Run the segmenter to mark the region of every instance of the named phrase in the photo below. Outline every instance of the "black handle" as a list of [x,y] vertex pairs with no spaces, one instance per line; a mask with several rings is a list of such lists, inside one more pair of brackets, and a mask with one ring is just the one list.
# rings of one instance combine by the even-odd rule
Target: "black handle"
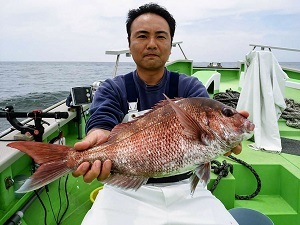
[[[56,118],[54,119],[68,118],[69,115],[68,112],[43,112],[38,115],[42,118]],[[29,112],[27,116],[33,118],[36,116],[36,113],[32,112],[30,114]]]
[[0,112],[0,117],[6,118],[8,113],[11,116],[9,117],[18,118],[52,118],[59,119],[64,118],[68,118],[69,115],[68,112]]

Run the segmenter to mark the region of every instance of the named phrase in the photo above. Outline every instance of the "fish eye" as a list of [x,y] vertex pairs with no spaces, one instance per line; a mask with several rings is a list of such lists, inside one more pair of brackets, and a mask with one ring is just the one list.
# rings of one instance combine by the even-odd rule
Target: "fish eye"
[[234,110],[231,108],[224,107],[221,112],[222,112],[223,115],[227,117],[230,117],[234,115]]

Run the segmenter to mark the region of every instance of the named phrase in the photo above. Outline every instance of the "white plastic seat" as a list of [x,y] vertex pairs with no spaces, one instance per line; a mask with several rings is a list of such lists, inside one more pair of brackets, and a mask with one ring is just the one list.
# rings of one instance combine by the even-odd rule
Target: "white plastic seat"
[[299,80],[288,78],[286,81],[286,86],[289,87],[296,89],[300,89],[300,80]]
[[220,82],[221,74],[219,72],[215,71],[198,71],[191,75],[197,78],[201,81],[206,88],[207,90],[212,83],[214,84],[214,94],[219,92],[220,86]]

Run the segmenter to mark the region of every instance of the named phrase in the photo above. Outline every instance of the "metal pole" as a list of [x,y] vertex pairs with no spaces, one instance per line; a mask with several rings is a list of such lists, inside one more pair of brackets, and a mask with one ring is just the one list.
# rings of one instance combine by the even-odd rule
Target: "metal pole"
[[120,54],[118,54],[117,57],[115,65],[114,74],[113,72],[113,77],[115,77],[117,73],[117,71],[119,60]]
[[257,47],[261,47],[262,50],[264,50],[264,48],[275,49],[282,50],[293,51],[300,52],[300,49],[291,48],[287,48],[272,46],[263,45],[249,44],[249,46]]
[[181,51],[185,58],[186,60],[187,58],[184,52],[183,51],[183,50],[178,42],[178,45]]

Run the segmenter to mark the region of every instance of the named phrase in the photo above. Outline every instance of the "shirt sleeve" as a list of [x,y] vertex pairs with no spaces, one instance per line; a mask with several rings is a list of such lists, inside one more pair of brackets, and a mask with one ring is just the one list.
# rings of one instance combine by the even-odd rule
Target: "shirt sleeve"
[[91,105],[89,110],[90,116],[86,124],[86,134],[93,128],[99,128],[107,130],[112,130],[115,125],[119,124],[122,120],[125,114],[124,112],[128,106],[124,104],[124,99],[126,98],[124,81],[121,76],[116,79],[109,79],[102,83],[96,91]]
[[206,88],[205,87],[202,83],[201,81],[200,81],[195,77],[188,76],[183,74],[182,73],[179,77],[178,91],[179,97],[185,97],[183,98],[194,97],[208,97],[209,99],[209,95]]

